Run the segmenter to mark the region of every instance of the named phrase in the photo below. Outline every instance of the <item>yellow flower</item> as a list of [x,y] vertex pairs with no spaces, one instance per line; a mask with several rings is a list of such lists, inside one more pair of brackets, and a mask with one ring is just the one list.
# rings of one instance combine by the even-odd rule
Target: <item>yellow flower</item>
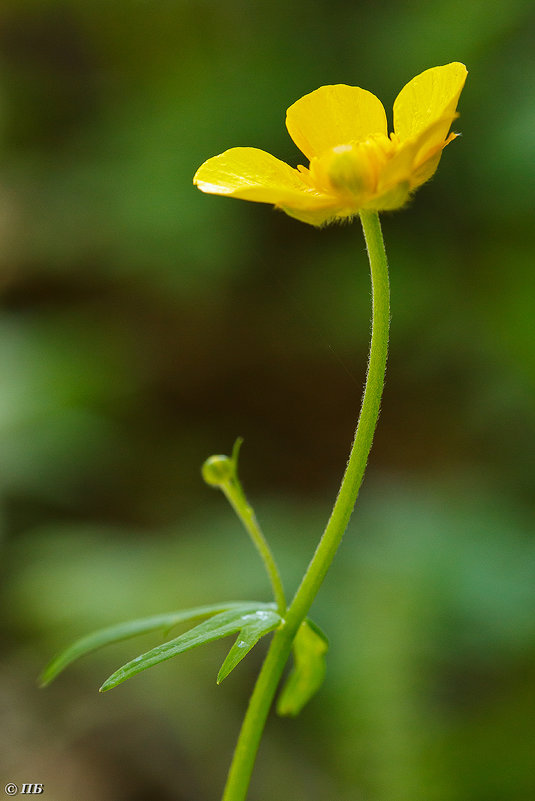
[[457,115],[456,108],[468,72],[463,64],[454,62],[447,65],[428,69],[410,81],[400,92],[393,106],[394,133],[389,135],[384,107],[378,98],[367,90],[341,84],[324,86],[299,99],[287,111],[286,124],[290,136],[309,161],[309,167],[300,166],[296,169],[260,149],[249,147],[236,147],[206,161],[194,175],[194,183],[204,192],[273,204],[291,216],[316,226],[354,216],[362,209],[379,211],[398,208],[405,204],[411,193],[433,175],[438,165],[443,148],[458,135],[447,132]]

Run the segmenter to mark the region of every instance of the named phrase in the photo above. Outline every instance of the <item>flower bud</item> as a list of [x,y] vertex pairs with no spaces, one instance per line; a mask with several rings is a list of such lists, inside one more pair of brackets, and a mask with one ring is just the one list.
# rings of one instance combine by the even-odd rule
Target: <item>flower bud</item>
[[219,487],[227,483],[233,479],[235,475],[235,463],[233,459],[225,455],[212,455],[203,464],[201,470],[204,481],[210,486]]

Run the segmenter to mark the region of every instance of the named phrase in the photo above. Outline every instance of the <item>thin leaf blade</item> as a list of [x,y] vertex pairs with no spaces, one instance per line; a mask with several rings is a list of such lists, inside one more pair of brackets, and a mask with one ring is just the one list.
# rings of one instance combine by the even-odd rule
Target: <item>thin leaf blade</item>
[[[266,610],[258,610],[255,614],[256,620],[252,621],[243,627],[240,631],[237,638],[229,652],[220,669],[217,678],[217,683],[220,684],[251,650],[261,638],[276,628],[281,623],[281,617],[277,612]],[[245,617],[253,617],[253,615],[248,615]]]
[[197,618],[207,617],[225,611],[233,609],[257,609],[263,605],[258,602],[232,602],[223,603],[196,607],[143,618],[107,627],[96,631],[77,640],[54,657],[43,671],[40,677],[40,686],[47,686],[69,665],[76,660],[105,646],[151,632],[161,630],[168,632],[178,624]]
[[161,644],[125,664],[113,673],[100,688],[100,692],[105,692],[137,674],[166,660],[199,646],[238,632],[249,622],[248,615],[261,610],[269,610],[273,608],[273,604],[242,605],[238,608],[228,610],[215,615],[176,638]]
[[277,713],[282,716],[297,716],[309,700],[314,696],[321,686],[325,677],[326,667],[325,655],[328,649],[328,640],[322,631],[311,621],[307,619],[302,624],[294,640],[293,649],[294,665],[279,696],[277,703]]

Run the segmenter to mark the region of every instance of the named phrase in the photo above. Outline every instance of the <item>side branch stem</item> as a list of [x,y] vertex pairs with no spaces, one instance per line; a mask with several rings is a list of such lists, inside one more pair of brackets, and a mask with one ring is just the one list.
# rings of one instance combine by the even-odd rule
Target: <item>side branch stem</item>
[[282,581],[274,558],[270,548],[263,534],[254,512],[247,500],[237,478],[232,482],[223,484],[221,488],[237,515],[240,519],[259,553],[263,562],[271,583],[274,596],[279,614],[284,617],[286,610],[286,601]]
[[325,530],[299,587],[287,612],[284,622],[274,635],[252,694],[233,757],[222,801],[245,801],[252,771],[264,725],[283,670],[291,651],[293,639],[306,616],[338,548],[348,524],[360,489],[378,418],[386,368],[390,315],[388,267],[379,219],[376,212],[361,211],[360,215],[370,263],[373,301],[371,345],[365,389],[357,427],[349,459],[335,504]]

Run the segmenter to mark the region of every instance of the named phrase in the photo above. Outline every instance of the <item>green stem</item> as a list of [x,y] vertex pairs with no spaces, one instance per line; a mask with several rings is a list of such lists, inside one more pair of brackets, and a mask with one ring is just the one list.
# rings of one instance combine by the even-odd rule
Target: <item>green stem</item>
[[264,564],[270,580],[275,600],[277,604],[279,614],[284,617],[286,610],[286,601],[282,581],[273,555],[257,521],[254,511],[247,501],[239,480],[236,475],[232,480],[221,484],[221,488],[233,508],[243,524],[260,555]]
[[252,771],[264,725],[283,670],[291,651],[293,640],[311,605],[339,546],[349,521],[359,492],[378,419],[386,366],[390,317],[388,267],[379,219],[376,212],[362,211],[360,215],[370,263],[373,299],[372,333],[366,384],[358,423],[348,463],[332,513],[313,557],[285,617],[285,622],[275,633],[252,694],[233,757],[222,801],[245,801]]

